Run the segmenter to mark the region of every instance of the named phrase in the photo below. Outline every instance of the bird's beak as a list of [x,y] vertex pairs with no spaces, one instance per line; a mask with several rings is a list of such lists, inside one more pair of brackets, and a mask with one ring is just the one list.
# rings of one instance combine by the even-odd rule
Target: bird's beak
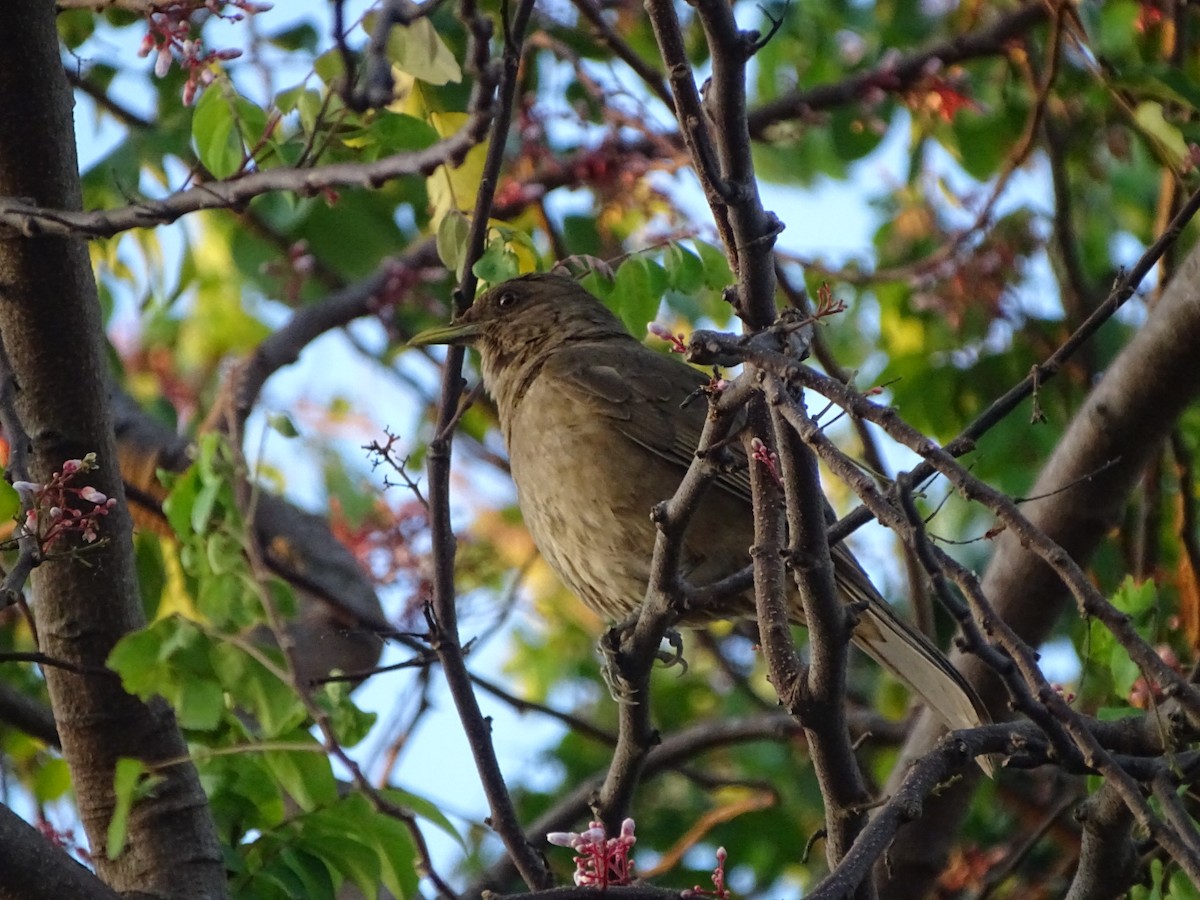
[[407,347],[445,344],[454,345],[470,345],[482,332],[482,327],[478,323],[466,321],[461,321],[425,330],[412,337],[408,342]]

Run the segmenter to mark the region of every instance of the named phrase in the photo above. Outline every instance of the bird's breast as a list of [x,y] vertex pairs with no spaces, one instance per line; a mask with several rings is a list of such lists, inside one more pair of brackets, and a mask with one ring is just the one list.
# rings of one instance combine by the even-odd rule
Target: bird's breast
[[542,555],[571,590],[607,619],[627,617],[644,597],[656,531],[649,514],[654,504],[672,495],[682,474],[619,434],[610,419],[583,408],[538,378],[504,424],[512,471],[524,519]]

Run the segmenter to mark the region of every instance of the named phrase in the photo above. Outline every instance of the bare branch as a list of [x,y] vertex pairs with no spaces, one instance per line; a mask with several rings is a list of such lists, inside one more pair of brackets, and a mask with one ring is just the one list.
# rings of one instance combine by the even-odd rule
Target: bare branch
[[[534,890],[548,888],[553,881],[542,854],[530,844],[522,830],[491,741],[490,728],[481,713],[463,657],[458,628],[454,571],[456,540],[450,514],[450,472],[452,435],[448,425],[456,417],[462,392],[463,349],[454,346],[447,352],[437,419],[437,437],[430,443],[428,460],[429,510],[433,563],[433,600],[427,612],[430,627],[429,642],[441,661],[449,687],[474,756],[491,812],[491,823],[528,886]],[[473,0],[462,0],[459,13],[477,39],[470,57],[476,69],[489,67],[481,23],[487,23]],[[511,106],[523,32],[506,32],[505,55],[516,54],[516,60],[506,59],[500,103],[505,109]],[[494,128],[489,141],[498,148],[488,156],[490,164],[498,167],[509,119],[507,114],[495,122],[506,131]],[[470,257],[456,305],[463,309],[473,298],[475,281],[470,269],[475,259]],[[493,170],[487,190],[482,190],[477,206],[484,214],[481,222],[473,223],[473,228],[485,229],[496,174]],[[516,19],[523,28],[532,9],[531,0],[523,0]],[[473,246],[482,247],[482,240],[477,237]]]
[[278,168],[255,172],[235,179],[200,185],[157,200],[146,200],[116,209],[85,212],[43,207],[18,199],[0,197],[0,237],[82,236],[92,238],[109,237],[128,230],[172,223],[189,213],[210,209],[238,209],[260,195],[278,191],[292,192],[302,196],[313,196],[328,188],[355,186],[373,189],[399,177],[430,174],[441,165],[455,166],[485,137],[492,117],[488,102],[490,86],[483,77],[475,85],[476,96],[468,119],[456,133],[423,150],[401,153],[368,163],[332,163],[308,169]]

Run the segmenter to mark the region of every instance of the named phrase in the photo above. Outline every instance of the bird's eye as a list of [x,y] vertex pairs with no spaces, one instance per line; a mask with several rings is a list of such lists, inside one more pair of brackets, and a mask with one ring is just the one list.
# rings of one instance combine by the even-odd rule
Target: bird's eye
[[497,297],[497,306],[501,309],[509,309],[516,305],[519,296],[514,292],[510,291],[504,291]]

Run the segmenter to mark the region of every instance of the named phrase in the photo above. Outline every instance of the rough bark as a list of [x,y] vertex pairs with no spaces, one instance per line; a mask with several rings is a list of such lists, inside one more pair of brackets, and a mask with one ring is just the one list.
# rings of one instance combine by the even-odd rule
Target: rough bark
[[[196,772],[189,763],[162,769],[163,781],[131,812],[126,850],[110,861],[105,852],[105,838],[114,803],[113,771],[119,757],[136,757],[149,763],[186,757],[186,746],[166,704],[145,705],[124,692],[117,677],[101,671],[110,649],[123,635],[144,625],[106,393],[101,315],[85,242],[68,237],[0,239],[0,331],[17,386],[17,413],[30,439],[29,463],[31,478],[44,481],[67,460],[96,452],[101,468],[88,476],[96,488],[121,502],[102,525],[102,545],[45,563],[33,573],[32,600],[43,653],[71,663],[85,674],[47,666],[45,674],[66,761],[70,766],[79,809],[101,878],[116,890],[166,897],[208,898],[225,896],[225,875],[215,830]],[[23,197],[52,208],[79,209],[81,196],[72,125],[72,100],[59,56],[53,4],[40,0],[10,0],[0,18],[0,195]]]

